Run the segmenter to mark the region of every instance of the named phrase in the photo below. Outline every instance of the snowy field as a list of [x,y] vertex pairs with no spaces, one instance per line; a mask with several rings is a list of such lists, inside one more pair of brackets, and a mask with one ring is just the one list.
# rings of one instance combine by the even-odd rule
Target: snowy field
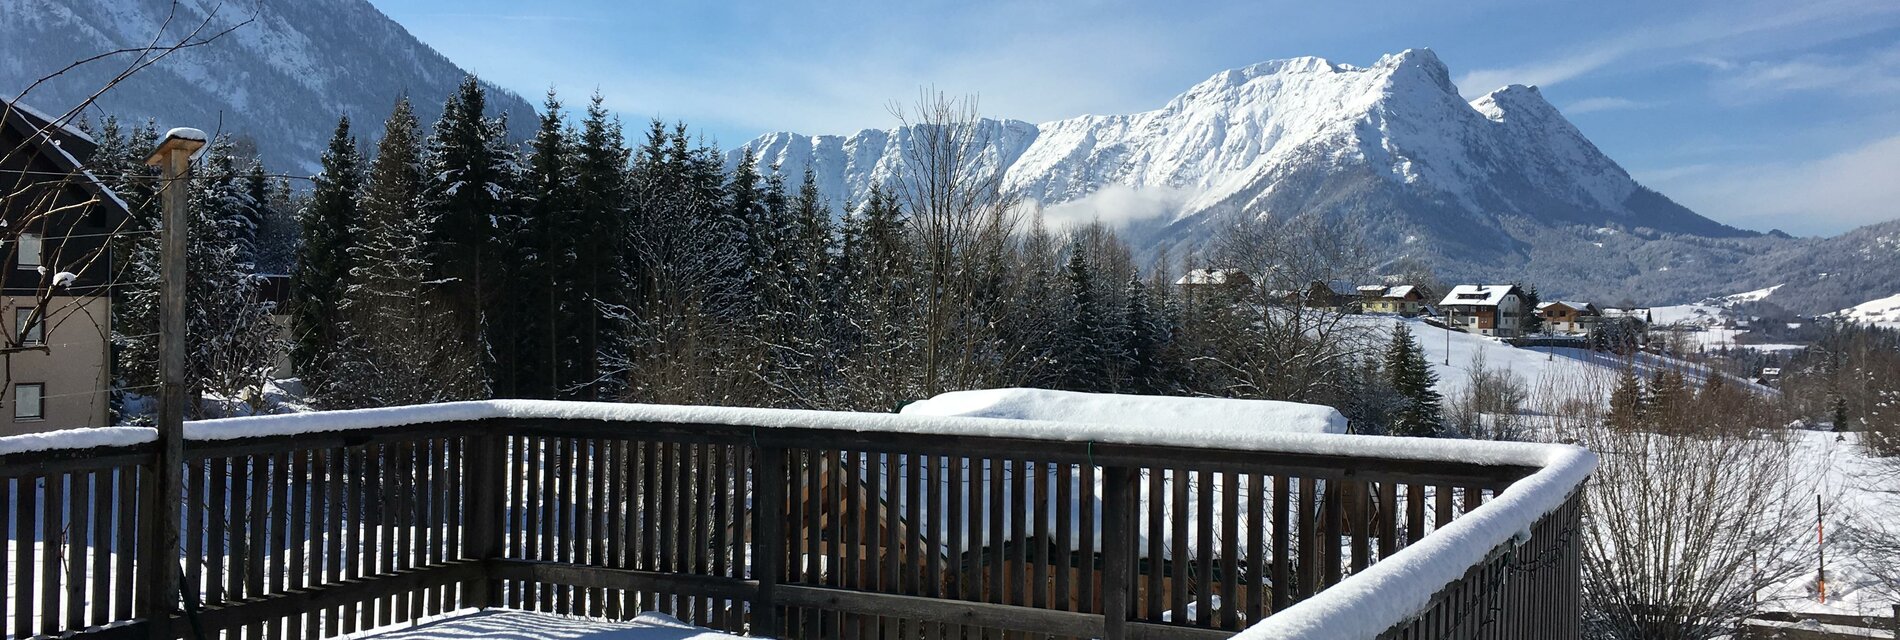
[[[1882,462],[1868,457],[1858,442],[1858,434],[1844,434],[1844,439],[1837,440],[1837,434],[1824,431],[1799,431],[1794,455],[1798,458],[1794,468],[1819,471],[1817,487],[1825,514],[1828,602],[1820,603],[1816,580],[1818,566],[1759,595],[1769,609],[1801,612],[1891,616],[1893,604],[1900,603],[1900,593],[1886,592],[1876,577],[1883,572],[1891,581],[1900,570],[1867,553],[1850,532],[1854,524],[1883,523],[1891,529],[1900,524],[1900,486],[1885,485],[1896,477],[1890,467],[1883,475]],[[1812,549],[1813,540],[1789,541],[1789,549]],[[1811,528],[1806,535],[1813,536],[1816,532]]]
[[1837,312],[1832,316],[1893,329],[1900,329],[1900,294],[1870,301]]

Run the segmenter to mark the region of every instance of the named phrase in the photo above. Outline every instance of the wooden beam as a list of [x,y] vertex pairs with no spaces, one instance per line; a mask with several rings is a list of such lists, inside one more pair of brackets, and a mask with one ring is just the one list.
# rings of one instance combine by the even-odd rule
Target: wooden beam
[[[450,563],[401,570],[370,577],[344,580],[318,587],[298,589],[204,608],[197,616],[195,627],[207,635],[347,604],[433,588],[484,577],[486,568],[481,562],[459,561]],[[173,618],[174,636],[193,631],[194,623],[184,615]]]
[[777,586],[775,597],[779,605],[893,617],[911,621],[965,625],[1061,636],[1104,637],[1103,617],[1092,614],[1046,610],[990,603],[936,599],[927,597],[865,592],[824,587],[785,584]]
[[504,580],[519,580],[590,589],[608,589],[652,592],[743,600],[752,600],[760,589],[757,581],[723,577],[693,575],[563,564],[558,562],[499,559],[483,562],[492,578]]

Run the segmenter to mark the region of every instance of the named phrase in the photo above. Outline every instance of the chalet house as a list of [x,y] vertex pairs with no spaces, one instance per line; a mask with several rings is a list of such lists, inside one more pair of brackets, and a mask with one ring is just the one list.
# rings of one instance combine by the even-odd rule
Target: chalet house
[[1449,326],[1474,334],[1499,337],[1519,337],[1523,328],[1522,317],[1526,311],[1523,291],[1515,285],[1457,285],[1439,304],[1439,308]]
[[1545,332],[1579,335],[1588,333],[1590,329],[1603,315],[1592,303],[1568,301],[1551,301],[1539,303],[1535,311],[1542,320]]
[[1361,296],[1360,304],[1362,311],[1366,313],[1391,314],[1409,317],[1417,316],[1424,312],[1428,302],[1429,290],[1421,285],[1364,285],[1357,288]]
[[1330,282],[1314,280],[1309,285],[1299,303],[1307,308],[1337,311],[1347,313],[1358,312],[1361,297],[1356,287],[1348,283],[1340,282]]
[[1253,286],[1254,280],[1242,269],[1210,269],[1193,269],[1175,281],[1175,285],[1185,291],[1245,291]]
[[68,428],[108,426],[109,417],[111,306],[110,276],[114,267],[107,240],[128,214],[127,206],[82,166],[97,144],[82,132],[23,106],[0,98],[0,206],[0,258],[0,270],[0,308],[7,326],[0,348],[5,367],[0,394],[0,436]]

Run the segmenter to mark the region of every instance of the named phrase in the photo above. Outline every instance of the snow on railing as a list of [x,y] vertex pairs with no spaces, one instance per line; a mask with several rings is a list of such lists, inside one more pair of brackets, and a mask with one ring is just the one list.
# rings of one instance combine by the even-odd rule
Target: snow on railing
[[[1596,456],[1575,446],[1272,432],[1207,424],[1172,424],[1161,427],[1020,420],[747,408],[511,400],[494,400],[371,409],[217,419],[186,423],[186,440],[209,441],[501,419],[721,425],[764,429],[801,428],[881,433],[1027,439],[1077,443],[1140,445],[1521,467],[1535,470],[1497,493],[1493,499],[1398,551],[1308,598],[1258,621],[1238,636],[1244,638],[1374,638],[1431,608],[1434,595],[1486,562],[1493,551],[1512,542],[1523,543],[1539,520],[1564,506],[1594,469]],[[0,454],[142,444],[155,440],[155,431],[142,428],[106,428],[0,438]]]

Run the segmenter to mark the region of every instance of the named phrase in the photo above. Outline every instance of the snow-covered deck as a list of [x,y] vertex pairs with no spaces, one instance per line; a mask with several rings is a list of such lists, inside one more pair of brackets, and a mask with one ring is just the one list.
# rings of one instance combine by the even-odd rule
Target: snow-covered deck
[[476,638],[495,640],[723,640],[741,637],[687,624],[664,614],[645,613],[627,621],[611,621],[523,611],[490,610],[462,613],[408,627],[373,631],[358,637],[362,640],[462,640]]
[[[614,618],[653,608],[727,633],[825,635],[823,620],[881,618],[948,624],[995,621],[1014,631],[1088,637],[1376,638],[1398,633],[1423,640],[1465,631],[1419,627],[1421,616],[1514,629],[1556,629],[1545,638],[1576,638],[1575,548],[1576,492],[1595,460],[1578,447],[1290,433],[1174,415],[1125,424],[755,409],[525,401],[487,401],[370,410],[215,420],[186,425],[184,476],[187,578],[205,599],[199,623],[212,631],[269,627],[271,637],[353,637],[376,625],[471,607],[548,610]],[[146,604],[84,599],[144,580],[148,565],[102,561],[154,539],[144,503],[103,489],[157,470],[151,430],[126,430],[0,442],[0,479],[21,495],[0,520],[13,545],[0,635],[37,632],[104,638],[153,621]],[[438,633],[488,637],[515,614],[495,613],[429,625]],[[570,638],[666,627],[650,617],[643,627],[586,627]],[[862,465],[902,459],[878,473],[850,472]],[[1514,557],[1570,559],[1518,566]],[[1021,585],[1049,585],[1032,600]],[[528,632],[563,628],[530,621]]]

